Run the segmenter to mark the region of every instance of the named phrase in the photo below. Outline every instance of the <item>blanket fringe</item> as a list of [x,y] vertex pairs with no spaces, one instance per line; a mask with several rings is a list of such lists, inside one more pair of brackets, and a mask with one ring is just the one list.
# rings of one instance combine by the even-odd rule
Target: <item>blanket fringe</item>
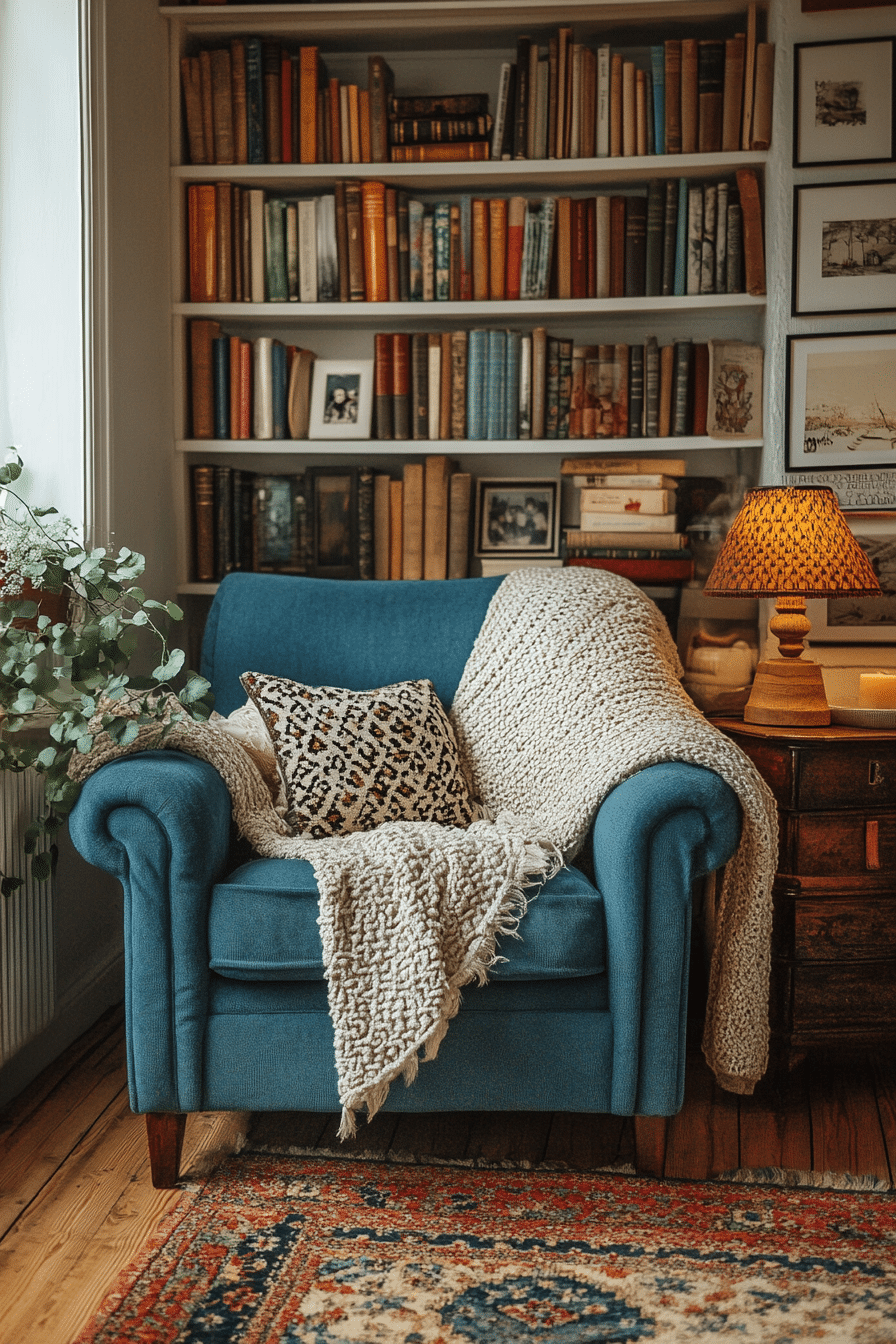
[[390,1068],[384,1076],[368,1087],[343,1098],[342,1115],[337,1137],[342,1142],[357,1135],[357,1111],[366,1107],[368,1124],[385,1103],[392,1082],[401,1074],[408,1087],[416,1079],[422,1057],[423,1063],[435,1060],[450,1023],[461,1007],[461,986],[475,981],[481,986],[488,982],[488,968],[506,959],[496,953],[497,936],[520,938],[518,927],[536,893],[531,894],[528,889],[550,880],[563,866],[563,858],[556,846],[547,841],[526,841],[522,847],[517,876],[509,882],[497,910],[486,922],[486,930],[446,989],[438,1019],[423,1039],[410,1049],[402,1061]]

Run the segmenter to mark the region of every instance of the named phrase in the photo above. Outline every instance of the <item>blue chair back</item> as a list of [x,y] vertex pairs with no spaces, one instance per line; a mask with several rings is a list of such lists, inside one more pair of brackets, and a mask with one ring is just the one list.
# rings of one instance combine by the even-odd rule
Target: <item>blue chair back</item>
[[233,573],[224,578],[216,594],[205,629],[201,670],[214,689],[217,710],[226,716],[246,701],[238,677],[247,670],[282,676],[311,685],[331,685],[362,691],[404,680],[431,679],[442,703],[450,705],[488,606],[502,578],[431,581],[375,581],[353,582],[251,573]]

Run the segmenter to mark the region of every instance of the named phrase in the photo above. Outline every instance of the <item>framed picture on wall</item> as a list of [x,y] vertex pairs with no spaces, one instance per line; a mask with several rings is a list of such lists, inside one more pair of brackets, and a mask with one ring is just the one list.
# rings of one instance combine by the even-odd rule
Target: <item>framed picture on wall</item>
[[881,595],[872,597],[842,598],[809,601],[806,612],[812,623],[812,642],[853,644],[862,643],[896,643],[896,517],[882,524],[889,529],[880,534],[881,521],[872,520],[870,524],[860,517],[849,522],[857,540],[871,562],[881,587]]
[[794,249],[792,314],[833,314],[843,312],[875,312],[896,309],[896,180],[803,185],[794,188]]
[[787,367],[786,470],[828,471],[839,468],[848,469],[896,467],[896,331],[787,337]]
[[476,485],[475,553],[477,557],[519,558],[536,557],[555,558],[559,552],[559,483],[556,479],[500,478],[477,478]]
[[355,579],[359,577],[358,467],[337,467],[311,466],[306,472],[307,505],[310,518],[310,551],[308,573],[318,578]]
[[892,162],[894,155],[894,38],[887,37],[857,41],[846,40],[794,46],[794,166],[805,166],[859,163]]

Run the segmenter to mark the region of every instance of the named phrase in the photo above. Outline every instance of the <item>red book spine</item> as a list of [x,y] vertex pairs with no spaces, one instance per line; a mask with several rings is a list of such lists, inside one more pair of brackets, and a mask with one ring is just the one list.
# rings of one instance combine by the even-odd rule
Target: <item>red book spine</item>
[[240,410],[240,338],[232,336],[230,340],[230,383],[229,387],[230,397],[230,438],[234,440],[239,438]]
[[587,212],[585,199],[573,199],[571,211],[572,252],[571,261],[571,282],[573,298],[588,298]]
[[508,209],[507,220],[505,298],[511,300],[519,300],[521,293],[521,271],[526,203],[524,198],[511,198]]
[[191,302],[217,302],[216,188],[214,184],[190,185],[188,194],[189,244],[189,296]]
[[239,409],[239,430],[237,438],[247,440],[251,438],[252,404],[252,346],[250,341],[241,340],[240,345],[240,360],[239,383],[240,392]]

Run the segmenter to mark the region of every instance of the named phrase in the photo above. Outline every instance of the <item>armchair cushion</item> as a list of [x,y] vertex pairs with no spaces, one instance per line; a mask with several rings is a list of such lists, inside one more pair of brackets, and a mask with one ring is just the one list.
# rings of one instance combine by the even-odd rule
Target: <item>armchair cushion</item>
[[387,821],[430,821],[451,826],[468,826],[478,814],[469,794],[450,721],[429,680],[409,681],[369,691],[355,691],[325,686],[309,686],[281,677],[248,672],[240,678],[269,732],[285,787],[288,806],[287,819],[296,831],[314,838],[370,830]]
[[[318,894],[311,864],[303,860],[260,859],[243,865],[213,887],[209,918],[210,969],[227,978],[242,980],[323,980],[324,974],[323,954],[318,922]],[[519,938],[502,937],[498,951],[503,959],[490,968],[490,979],[526,981],[563,979],[599,975],[605,970],[605,926],[602,896],[578,869],[565,868],[540,888],[531,902]]]

